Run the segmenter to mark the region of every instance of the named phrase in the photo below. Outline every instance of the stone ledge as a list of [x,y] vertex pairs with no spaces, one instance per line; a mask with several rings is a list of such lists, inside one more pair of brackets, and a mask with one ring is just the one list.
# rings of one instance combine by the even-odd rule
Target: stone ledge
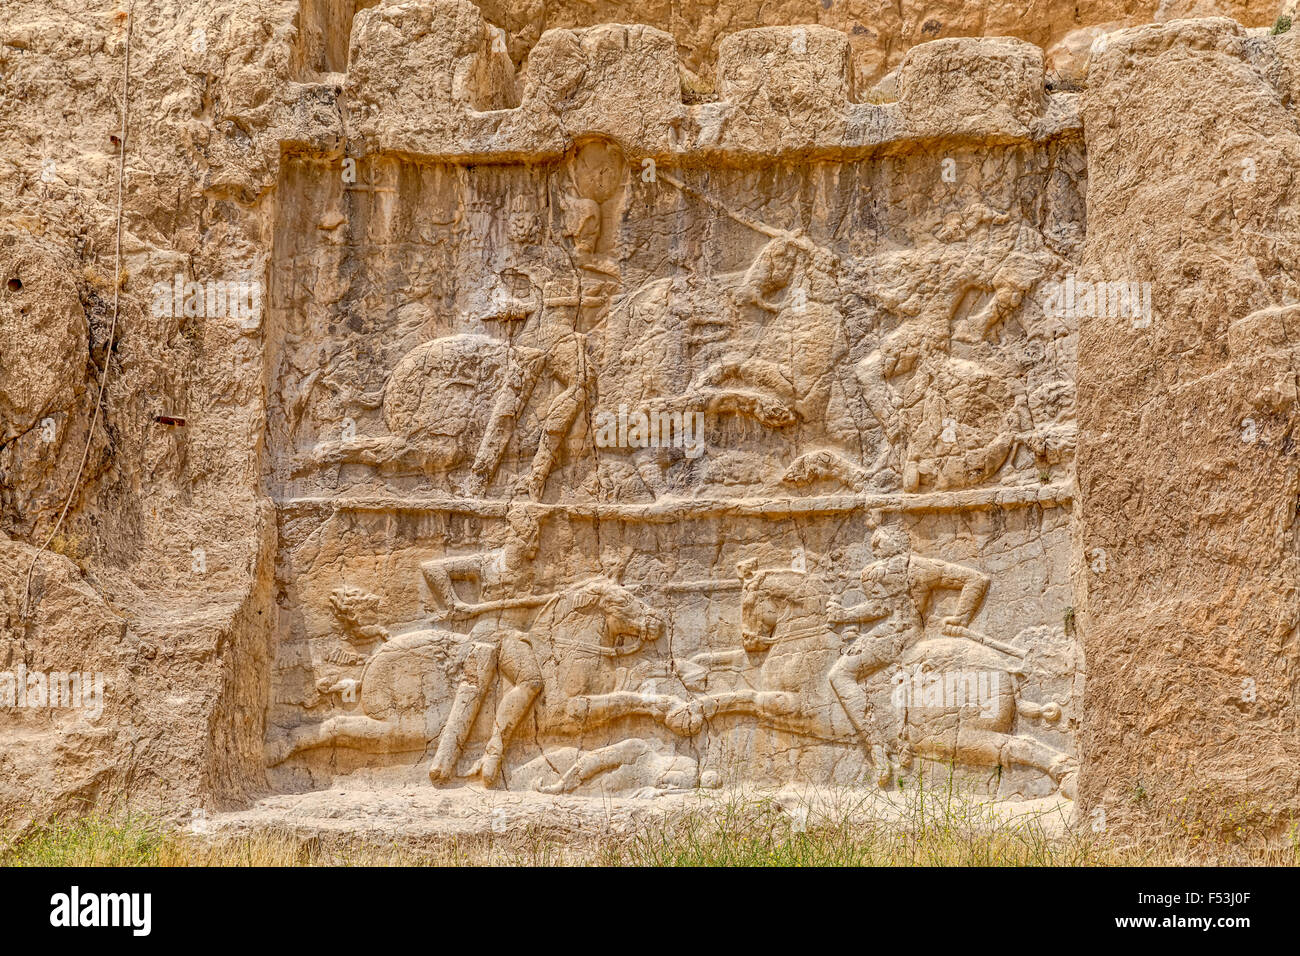
[[[580,519],[644,521],[648,523],[727,516],[780,519],[811,514],[838,514],[866,511],[909,513],[1032,507],[1070,507],[1075,493],[1072,483],[1021,487],[1000,487],[914,494],[897,493],[828,495],[801,497],[734,499],[669,499],[646,504],[567,503],[541,503],[533,506],[538,512],[559,513]],[[402,497],[376,495],[349,497],[296,497],[278,502],[280,513],[292,517],[310,513],[344,512],[451,513],[500,518],[505,516],[510,502],[437,495]]]

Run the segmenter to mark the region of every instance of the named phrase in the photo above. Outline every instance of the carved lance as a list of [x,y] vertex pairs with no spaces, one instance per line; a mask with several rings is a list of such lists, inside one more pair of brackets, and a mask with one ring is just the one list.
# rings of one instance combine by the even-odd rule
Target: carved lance
[[[444,609],[443,619],[454,619],[460,617],[471,617],[498,611],[520,608],[540,607],[563,596],[563,590],[495,600],[474,605],[473,610]],[[739,590],[742,586],[740,579],[712,580],[702,580],[679,582],[640,582],[623,585],[630,590],[647,590],[671,593],[722,591]],[[592,578],[574,584],[569,590],[580,588],[585,584],[599,579]]]

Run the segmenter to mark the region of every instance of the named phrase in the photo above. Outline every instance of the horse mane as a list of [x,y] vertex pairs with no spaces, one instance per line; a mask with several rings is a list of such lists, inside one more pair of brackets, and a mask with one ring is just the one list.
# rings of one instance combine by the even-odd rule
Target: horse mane
[[[767,568],[754,571],[745,582],[745,589],[765,589],[785,599],[800,599],[815,594],[812,590],[816,582],[815,577],[807,572],[789,568]],[[777,575],[783,576],[780,584],[771,583],[770,579]],[[794,580],[787,580],[792,576]]]
[[595,578],[580,583],[568,589],[558,596],[548,609],[553,608],[553,617],[561,620],[573,613],[587,612],[604,601],[612,583],[605,579]]

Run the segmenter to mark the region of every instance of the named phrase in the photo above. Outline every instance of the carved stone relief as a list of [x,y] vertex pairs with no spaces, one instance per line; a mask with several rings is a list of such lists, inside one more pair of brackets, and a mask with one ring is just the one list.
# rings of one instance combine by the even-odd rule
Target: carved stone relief
[[278,235],[268,335],[277,348],[267,481],[280,507],[279,608],[267,750],[273,784],[305,788],[343,775],[566,792],[656,792],[741,781],[892,785],[927,762],[951,765],[1000,796],[1072,793],[1080,666],[1067,612],[1075,328],[1043,310],[1039,287],[1068,273],[1078,253],[1077,143],[1006,146],[967,156],[954,148],[951,184],[933,152],[738,168],[656,162],[592,137],[555,162],[462,165],[363,159],[351,184],[324,160],[296,158],[285,178],[298,219]]

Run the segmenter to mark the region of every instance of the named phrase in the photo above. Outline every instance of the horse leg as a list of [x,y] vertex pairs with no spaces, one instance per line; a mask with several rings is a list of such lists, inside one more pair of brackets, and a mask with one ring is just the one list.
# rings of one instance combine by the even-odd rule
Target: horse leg
[[750,689],[741,689],[695,699],[691,703],[699,706],[706,719],[721,715],[737,713],[757,717],[787,717],[800,712],[800,696],[794,693],[773,691],[758,691]]
[[799,400],[800,393],[794,386],[785,370],[776,364],[763,359],[751,358],[742,362],[738,370],[738,378],[747,385],[759,387],[775,394],[782,401],[792,404]]
[[915,752],[922,756],[941,759],[947,759],[978,766],[1025,766],[1045,772],[1057,783],[1074,768],[1076,761],[1069,755],[1031,737],[975,727],[963,723],[956,728],[955,740],[951,732],[938,735],[921,737],[913,742]]
[[318,444],[296,468],[295,474],[301,474],[312,466],[326,466],[350,463],[357,463],[379,468],[399,462],[404,454],[410,451],[409,444],[405,439],[391,436],[375,437],[360,436],[348,441],[329,441]]
[[640,693],[629,691],[620,691],[597,695],[580,695],[569,698],[563,728],[574,733],[627,716],[644,715],[663,721],[671,711],[683,703],[677,698],[665,695]]
[[742,672],[748,665],[748,655],[741,649],[725,651],[700,653],[686,660],[679,667],[681,681],[688,690],[701,691],[706,688],[709,680],[715,671],[730,671],[736,673]]
[[702,387],[692,396],[703,401],[709,411],[715,414],[736,414],[751,418],[770,428],[780,428],[793,424],[797,419],[795,414],[781,399],[761,393],[740,388]]
[[1063,777],[1077,767],[1077,760],[1068,754],[1028,736],[1020,735],[1007,735],[1003,750],[1004,761],[1037,769],[1047,774],[1056,783],[1061,783]]
[[571,766],[556,784],[540,787],[539,792],[550,794],[568,793],[596,775],[633,763],[650,751],[649,745],[641,738],[630,738],[612,745],[598,749],[582,756]]

